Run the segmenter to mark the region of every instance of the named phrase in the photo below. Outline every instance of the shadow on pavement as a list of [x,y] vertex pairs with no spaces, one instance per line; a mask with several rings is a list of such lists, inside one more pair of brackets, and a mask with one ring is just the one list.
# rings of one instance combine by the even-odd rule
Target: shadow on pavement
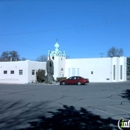
[[[47,111],[47,102],[33,103],[28,103],[17,101],[18,102],[0,101],[0,130],[91,130],[95,129],[95,130],[99,129],[104,130],[110,130],[117,129],[117,120],[112,119],[110,118],[104,119],[99,116],[92,113],[88,111],[84,108],[80,108],[80,110],[76,110],[73,106],[68,106],[64,105],[63,107],[52,112],[53,111]],[[48,113],[52,116],[47,116],[47,114]]]
[[73,106],[68,106],[64,105],[62,109],[58,109],[56,112],[48,112],[52,114],[52,117],[45,117],[44,114],[39,117],[40,120],[39,121],[35,121],[29,122],[31,125],[31,127],[30,128],[22,129],[19,130],[94,130],[92,129],[96,130],[98,129],[105,130],[109,130],[118,129],[117,126],[117,121],[110,118],[104,119],[97,115],[93,114],[85,109],[84,108],[80,108],[80,110],[76,110]]
[[121,94],[121,97],[124,98],[128,99],[130,102],[130,89],[126,89],[124,92],[124,93]]
[[[28,123],[29,121],[33,121],[38,119],[38,116],[42,115],[40,114],[43,113],[45,113],[43,108],[46,108],[47,104],[47,102],[38,103],[32,104],[34,103],[27,103],[19,101],[14,102],[10,101],[6,101],[0,100],[0,130],[19,130],[21,128],[31,127],[30,126]],[[39,112],[41,111],[41,113]]]

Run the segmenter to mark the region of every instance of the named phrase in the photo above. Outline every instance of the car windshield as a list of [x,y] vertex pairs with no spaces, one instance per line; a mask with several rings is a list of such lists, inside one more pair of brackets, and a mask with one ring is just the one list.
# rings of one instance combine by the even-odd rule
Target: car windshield
[[69,77],[68,79],[76,79],[76,76],[71,76],[73,77]]
[[79,78],[85,79],[84,78],[80,76]]

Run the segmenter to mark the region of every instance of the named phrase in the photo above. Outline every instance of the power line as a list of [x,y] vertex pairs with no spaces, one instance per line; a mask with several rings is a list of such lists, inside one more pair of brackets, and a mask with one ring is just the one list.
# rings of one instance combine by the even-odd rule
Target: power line
[[[23,48],[25,50],[25,47],[26,49],[31,49],[37,51],[38,49],[39,51],[43,51],[43,48],[40,47],[39,49],[39,46],[36,47],[33,47],[29,45],[28,47],[27,44],[25,44],[24,45],[22,43],[19,43],[19,45],[18,45],[18,42],[14,42],[14,41],[6,41],[0,38],[0,41],[2,41],[3,44],[6,44],[6,46],[5,47],[9,46],[6,43],[8,42],[14,44],[14,45],[18,45],[17,47],[19,47],[20,49]],[[20,44],[22,44],[21,46]],[[16,44],[17,43],[17,44]],[[16,47],[16,46],[15,46]],[[47,53],[47,52],[46,53]]]
[[[21,51],[23,51],[24,52],[25,51],[30,54],[33,54],[38,51],[39,53],[40,51],[41,55],[43,54],[47,54],[48,52],[46,51],[51,50],[50,48],[47,48],[45,49],[44,45],[42,49],[42,47],[39,48],[39,46],[34,47],[29,45],[27,47],[27,44],[24,44],[12,41],[10,41],[8,42],[13,44],[12,49],[10,48],[9,50],[7,49],[5,50],[9,51],[11,50],[19,51],[19,53]],[[70,52],[76,52],[84,54],[84,52],[80,50],[71,50]],[[4,39],[3,41],[5,41],[5,42],[2,43],[7,45],[5,46],[5,47],[9,46],[6,44],[6,41]],[[16,49],[14,49],[14,46],[16,47],[17,49]],[[1,41],[3,40],[0,38],[0,42]],[[19,49],[20,47],[20,49],[20,51],[16,50]],[[18,45],[19,46],[16,46],[14,45]],[[4,49],[1,50],[5,51]],[[53,51],[54,49],[55,48],[52,49]],[[44,47],[44,52],[43,50]],[[69,54],[69,51],[67,51],[68,52]],[[18,44],[15,44],[16,43]]]
[[59,28],[55,29],[49,29],[41,31],[37,31],[27,32],[22,32],[10,34],[1,34],[0,36],[4,36],[17,35],[33,34],[34,32],[34,34],[37,33],[41,33],[54,31],[67,30],[71,29],[82,28],[92,26],[97,26],[107,24],[119,22],[128,21],[130,20],[130,18],[123,18],[125,19],[116,20],[108,21],[100,23],[98,23],[94,24],[96,23],[92,24],[84,25],[74,26],[61,28],[57,29]]

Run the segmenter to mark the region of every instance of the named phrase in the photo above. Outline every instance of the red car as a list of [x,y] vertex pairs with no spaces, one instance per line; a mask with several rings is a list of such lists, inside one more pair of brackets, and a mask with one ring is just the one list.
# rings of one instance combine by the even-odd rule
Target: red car
[[65,85],[72,84],[83,85],[81,84],[86,85],[84,84],[89,83],[89,79],[86,79],[80,76],[73,76],[65,80],[60,81],[60,85]]

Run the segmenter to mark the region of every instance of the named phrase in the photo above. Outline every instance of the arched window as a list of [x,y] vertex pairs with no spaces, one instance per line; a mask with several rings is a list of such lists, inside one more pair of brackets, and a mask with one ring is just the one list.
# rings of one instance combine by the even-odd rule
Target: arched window
[[54,61],[54,56],[52,58]]
[[61,68],[61,71],[63,71],[63,68]]

